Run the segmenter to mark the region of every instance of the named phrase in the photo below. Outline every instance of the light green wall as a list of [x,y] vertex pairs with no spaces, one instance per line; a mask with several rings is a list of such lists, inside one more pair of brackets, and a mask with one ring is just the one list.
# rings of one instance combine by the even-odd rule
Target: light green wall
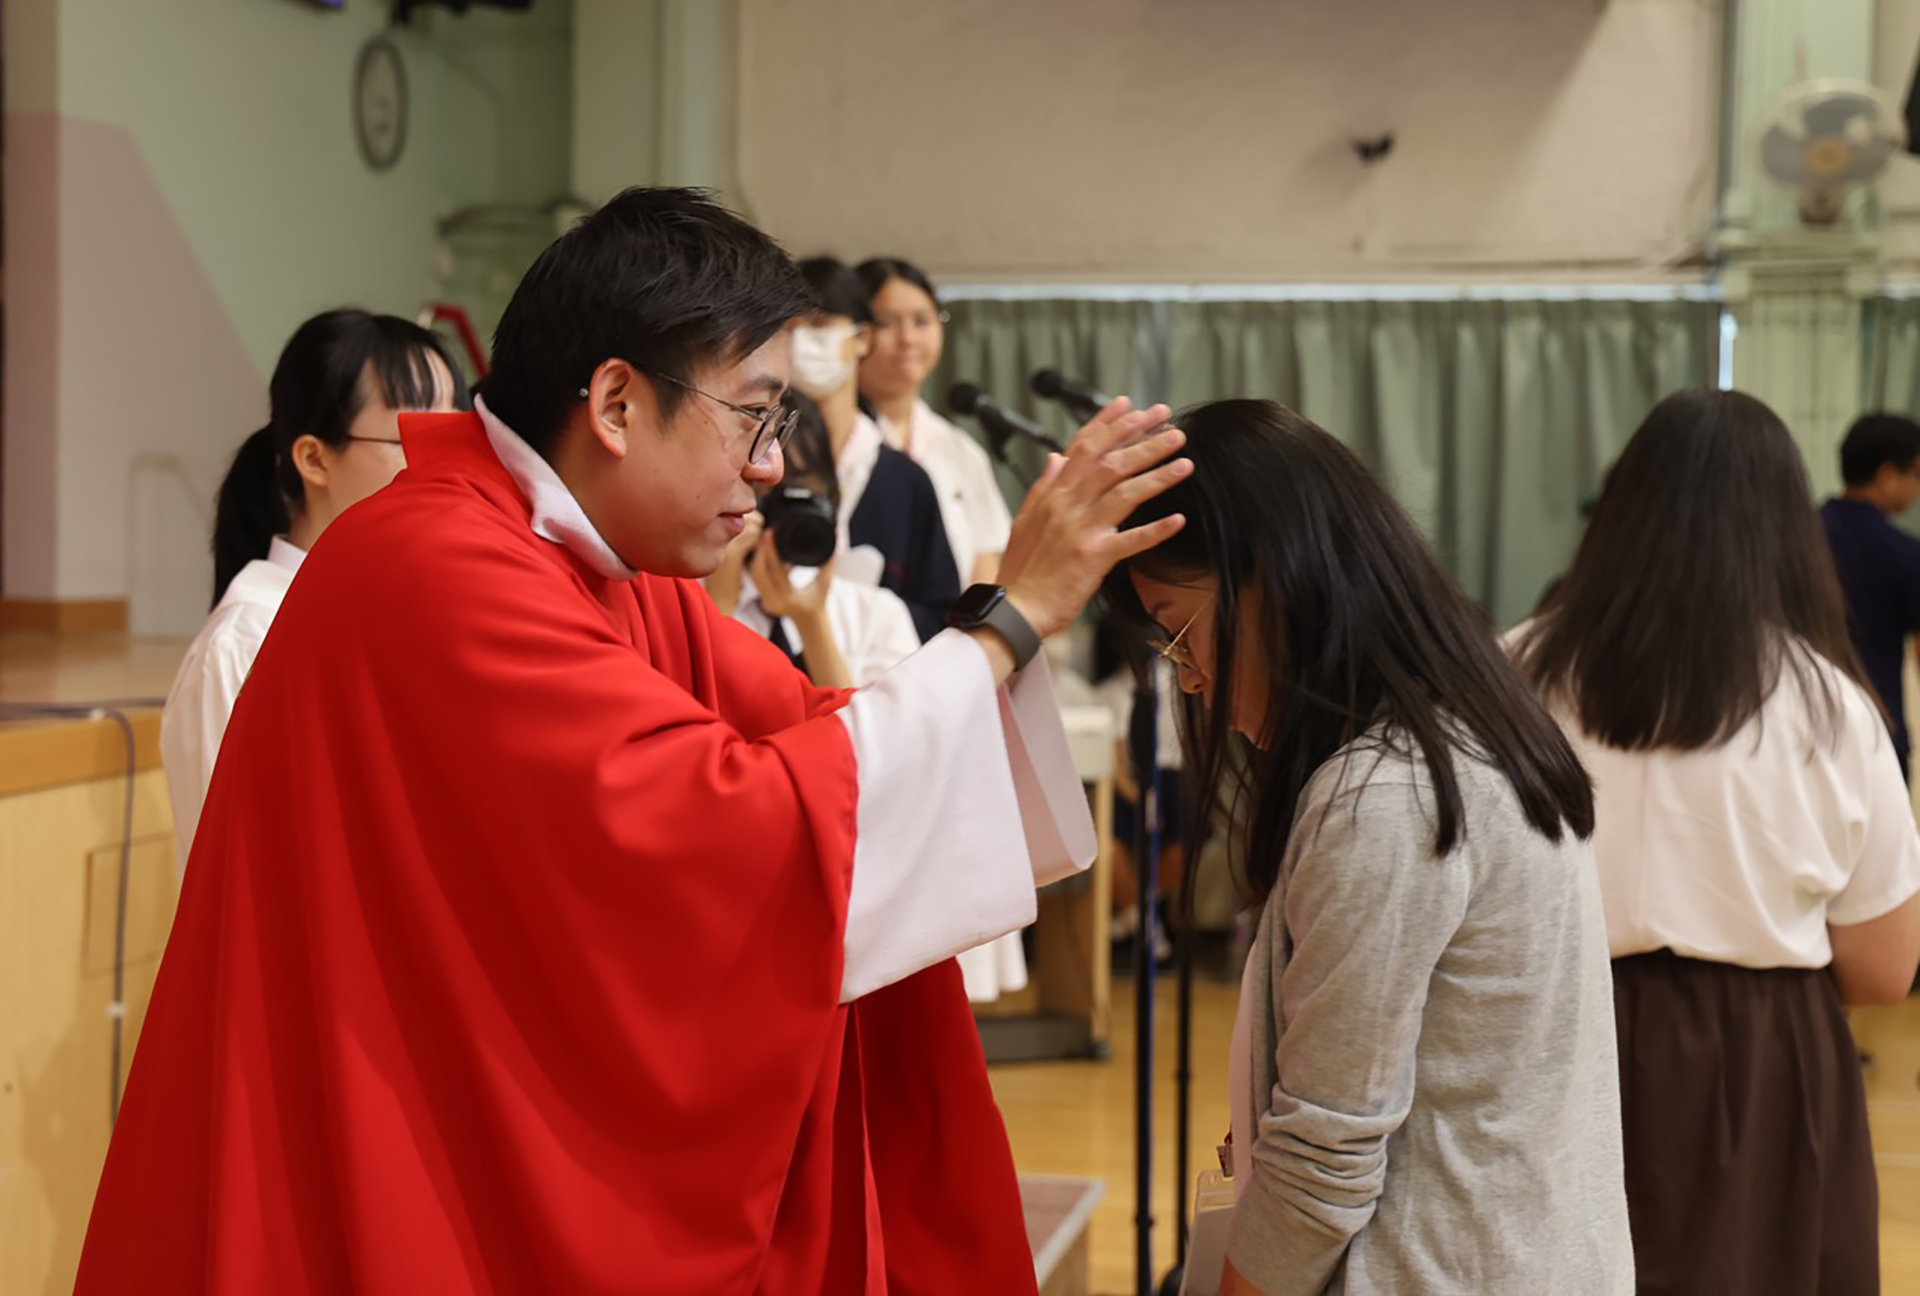
[[573,163],[576,189],[595,204],[634,184],[690,185],[713,189],[734,206],[741,206],[735,170],[736,76],[739,14],[737,0],[575,0],[576,50],[573,85],[576,123]]
[[[538,209],[568,194],[571,172],[573,0],[540,0],[531,13],[422,11],[410,28],[390,31],[407,65],[411,110],[407,146],[397,166],[376,174],[361,159],[352,128],[352,81],[363,44],[387,29],[388,0],[354,0],[339,14],[295,0],[6,0],[9,150],[7,190],[9,299],[4,550],[4,592],[18,598],[128,598],[136,632],[190,633],[205,615],[212,499],[235,446],[265,416],[267,376],[287,335],[309,314],[348,303],[411,317],[430,299],[468,305],[484,338],[523,269],[553,235],[553,219]],[[443,240],[439,233],[449,215],[481,208],[489,218]]]
[[[434,288],[435,221],[460,208],[493,203],[544,203],[566,192],[569,177],[572,43],[570,0],[543,0],[529,13],[426,11],[392,34],[406,61],[412,109],[406,153],[391,171],[372,173],[359,157],[351,127],[351,85],[362,43],[385,29],[386,4],[356,3],[334,14],[291,0],[60,0],[57,99],[65,116],[128,128],[263,376],[293,325],[312,312],[347,301],[410,316]],[[455,283],[480,294],[482,275],[460,266]],[[518,242],[486,257],[522,256]]]

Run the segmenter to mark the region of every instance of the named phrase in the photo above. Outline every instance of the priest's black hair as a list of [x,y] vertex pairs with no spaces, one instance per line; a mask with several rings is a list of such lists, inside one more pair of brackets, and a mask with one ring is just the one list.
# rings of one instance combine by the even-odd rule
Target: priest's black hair
[[480,389],[489,409],[543,456],[551,458],[555,441],[597,367],[611,359],[624,360],[645,374],[671,380],[652,384],[655,400],[665,418],[677,411],[699,367],[738,360],[768,342],[791,320],[814,312],[814,303],[795,265],[778,243],[700,189],[630,187],[579,222],[542,252],[522,279],[495,330],[491,371]]
[[352,423],[376,388],[388,408],[416,412],[434,408],[437,382],[431,359],[437,357],[452,377],[456,408],[470,407],[464,376],[448,350],[432,332],[406,319],[346,308],[325,312],[304,322],[287,342],[277,362],[269,387],[270,421],[242,442],[218,491],[212,543],[215,571],[213,601],[217,606],[231,581],[249,562],[266,557],[273,538],[286,533],[305,506],[304,484],[294,461],[293,446],[308,435],[337,450],[346,448]]

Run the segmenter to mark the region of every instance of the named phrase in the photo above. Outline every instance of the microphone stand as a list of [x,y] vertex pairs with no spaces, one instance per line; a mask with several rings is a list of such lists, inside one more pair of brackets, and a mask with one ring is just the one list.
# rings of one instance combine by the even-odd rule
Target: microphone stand
[[1134,948],[1136,1055],[1135,1082],[1135,1198],[1136,1290],[1139,1296],[1153,1296],[1152,1214],[1153,1110],[1152,1106],[1155,1012],[1155,974],[1152,933],[1159,897],[1159,863],[1161,840],[1159,807],[1162,791],[1158,759],[1158,670],[1149,653],[1138,669],[1128,744],[1138,792],[1134,825],[1134,850],[1139,916]]
[[[1154,918],[1159,906],[1159,864],[1162,844],[1159,809],[1164,792],[1158,763],[1159,687],[1157,664],[1149,658],[1138,668],[1128,746],[1139,794],[1133,840],[1140,918],[1133,955],[1136,985],[1135,1172],[1136,1296],[1154,1296],[1152,1242],[1152,1103],[1155,1025],[1155,973],[1152,934]],[[1178,1087],[1180,1098],[1180,1147],[1177,1154],[1175,1198],[1178,1215],[1178,1264],[1167,1276],[1164,1292],[1178,1292],[1187,1241],[1185,1202],[1188,1058],[1190,1046],[1189,1013],[1191,994],[1190,950],[1183,949]],[[991,420],[979,419],[993,456],[1026,486],[1032,485],[1033,473],[1015,461],[1009,451],[1015,435]]]

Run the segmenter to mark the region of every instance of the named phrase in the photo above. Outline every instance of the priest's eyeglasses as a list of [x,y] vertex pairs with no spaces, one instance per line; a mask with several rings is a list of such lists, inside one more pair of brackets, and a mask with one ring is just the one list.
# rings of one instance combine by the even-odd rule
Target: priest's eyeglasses
[[1171,639],[1150,638],[1146,644],[1153,652],[1179,669],[1199,675],[1199,668],[1190,648],[1185,641],[1188,633],[1215,600],[1210,596]]
[[[671,384],[693,394],[705,397],[752,422],[752,433],[748,461],[753,467],[763,467],[772,461],[773,450],[777,447],[784,449],[801,419],[799,411],[778,402],[761,406],[742,406],[668,375],[648,372],[649,377]],[[589,389],[582,386],[578,394],[581,399],[588,399]]]

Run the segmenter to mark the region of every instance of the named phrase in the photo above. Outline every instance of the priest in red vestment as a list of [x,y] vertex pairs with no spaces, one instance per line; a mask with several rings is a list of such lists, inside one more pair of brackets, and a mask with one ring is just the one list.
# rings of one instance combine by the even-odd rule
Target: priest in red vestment
[[1009,1151],[952,955],[1032,920],[1035,885],[1088,862],[1092,836],[1035,638],[1064,628],[1110,565],[1178,528],[1117,529],[1134,506],[1188,471],[1163,410],[1112,407],[1083,430],[1021,509],[998,587],[971,590],[947,630],[873,686],[848,695],[814,690],[775,647],[718,614],[698,584],[780,471],[788,323],[811,308],[789,259],[764,235],[694,192],[629,190],[542,253],[503,316],[478,412],[405,421],[406,473],[330,527],[293,585],[237,704],[219,757],[85,1243],[80,1292],[661,1293],[1018,1293],[1035,1287]]

